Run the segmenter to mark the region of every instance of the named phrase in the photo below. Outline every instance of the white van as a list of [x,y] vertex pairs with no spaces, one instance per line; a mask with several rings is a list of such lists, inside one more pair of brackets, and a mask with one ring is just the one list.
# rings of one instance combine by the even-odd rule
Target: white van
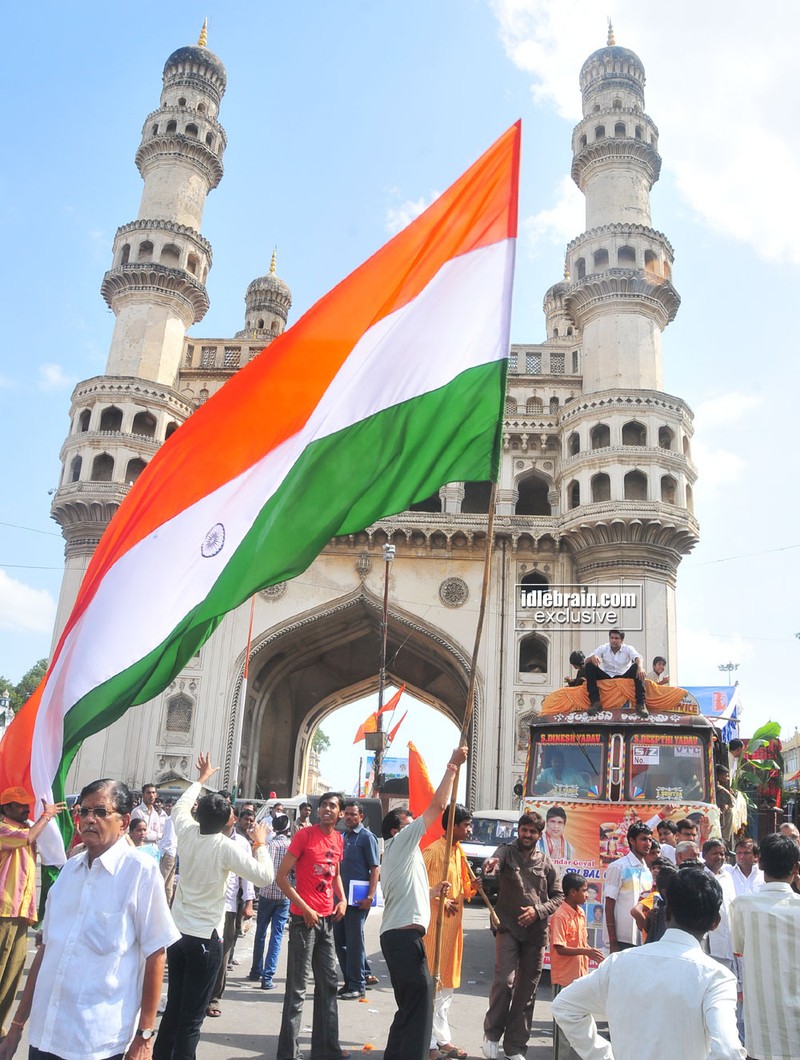
[[[472,835],[469,841],[461,845],[476,877],[481,878],[483,862],[490,857],[498,846],[512,842],[516,839],[520,812],[515,810],[478,810],[472,816]],[[481,881],[488,896],[493,897],[498,892],[497,876],[489,876]]]

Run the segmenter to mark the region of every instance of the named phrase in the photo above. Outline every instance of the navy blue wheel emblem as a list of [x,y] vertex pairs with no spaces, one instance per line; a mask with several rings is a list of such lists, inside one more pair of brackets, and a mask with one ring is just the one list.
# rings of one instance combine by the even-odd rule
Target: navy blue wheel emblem
[[222,550],[225,540],[225,529],[223,524],[217,523],[206,534],[201,547],[201,555],[205,558],[210,558],[216,555]]

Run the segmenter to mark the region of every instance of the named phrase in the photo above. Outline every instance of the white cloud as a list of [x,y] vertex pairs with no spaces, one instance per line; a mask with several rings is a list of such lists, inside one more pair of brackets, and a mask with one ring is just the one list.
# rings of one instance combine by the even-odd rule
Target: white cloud
[[45,391],[51,391],[71,388],[74,384],[74,380],[66,374],[62,366],[54,363],[46,363],[39,366],[38,375],[38,389]]
[[741,419],[753,409],[762,404],[762,398],[758,395],[734,391],[705,400],[699,403],[696,410],[696,418],[698,423],[702,424],[704,430],[732,423]]
[[693,448],[693,460],[701,477],[704,493],[709,493],[716,488],[729,485],[741,480],[748,465],[746,461],[736,453],[728,449],[711,447],[696,439]]
[[490,0],[501,40],[512,63],[532,76],[533,101],[551,106],[571,121],[580,117],[580,98],[576,74],[588,54],[605,44],[604,12],[615,21],[617,43],[637,51],[647,70],[647,109],[661,129],[660,148],[665,169],[700,222],[715,232],[748,245],[767,261],[800,264],[800,212],[796,208],[796,189],[800,184],[800,143],[792,133],[796,124],[795,43],[800,33],[800,5],[783,4],[757,19],[746,5],[727,5],[723,19],[716,4],[694,5],[687,21],[673,5],[657,11],[650,5],[631,6],[619,0],[608,0],[602,9],[592,0]]
[[440,192],[434,191],[428,197],[422,196],[415,200],[406,200],[397,206],[389,207],[387,211],[385,226],[386,230],[392,235],[396,234],[427,209],[429,205],[439,197]]
[[564,176],[557,186],[555,205],[523,220],[522,227],[523,238],[527,248],[535,257],[541,244],[562,246],[582,229],[584,222],[585,200],[569,176]]
[[33,588],[7,575],[5,571],[0,568],[0,628],[17,633],[26,632],[49,633],[52,629],[55,617],[56,603],[48,591]]

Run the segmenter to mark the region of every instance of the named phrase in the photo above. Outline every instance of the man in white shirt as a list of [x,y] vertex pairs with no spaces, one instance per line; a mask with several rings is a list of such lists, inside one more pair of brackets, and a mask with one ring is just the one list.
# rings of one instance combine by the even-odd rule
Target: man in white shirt
[[[153,1052],[154,1060],[193,1060],[203,1021],[222,958],[225,892],[229,875],[233,872],[261,886],[272,883],[273,867],[265,846],[266,830],[258,823],[253,830],[253,854],[246,853],[222,833],[230,818],[230,802],[217,792],[200,796],[202,787],[219,769],[210,765],[210,755],[201,753],[197,759],[198,781],[189,786],[173,808],[172,818],[178,841],[180,873],[172,909],[173,917],[182,936],[168,950],[169,985],[167,1002]],[[196,820],[192,817],[192,809],[197,799]]]
[[760,863],[765,882],[757,893],[736,897],[731,905],[730,914],[734,953],[741,959],[745,1037],[748,1056],[760,1060],[796,1060],[800,1055],[800,924],[800,896],[793,892],[792,883],[797,881],[800,870],[800,850],[791,838],[776,833],[766,837],[761,844]]
[[[668,1041],[670,1054],[685,1060],[744,1060],[746,1055],[735,1031],[736,982],[733,974],[701,950],[702,937],[717,925],[722,898],[718,883],[704,870],[690,868],[674,873],[666,887],[667,930],[660,941],[610,956],[595,971],[564,988],[553,1001],[553,1016],[577,1053],[585,1060],[662,1060]],[[638,989],[658,1001],[639,1020],[634,1003]],[[598,1034],[594,1014],[607,1019],[613,1044]]]
[[651,890],[653,883],[652,875],[644,860],[652,842],[652,832],[648,825],[640,821],[632,824],[627,831],[628,854],[611,863],[607,868],[604,883],[606,929],[610,952],[614,953],[641,944],[641,933],[630,912],[643,894]]
[[[239,921],[239,894],[241,889],[241,919],[248,922],[253,916],[253,903],[255,896],[255,889],[252,882],[232,871],[228,876],[225,892],[225,915],[223,937],[223,956],[206,1013],[209,1017],[218,1017],[222,1015],[221,1001],[226,985],[229,961],[232,956],[237,937],[237,925]],[[252,856],[250,839],[237,828],[236,808],[231,804],[228,823],[222,834],[236,843],[246,856]]]
[[442,780],[425,812],[409,824],[397,809],[390,811],[382,820],[382,836],[385,842],[381,873],[385,901],[380,938],[381,949],[387,964],[397,1006],[384,1053],[384,1060],[427,1060],[432,1030],[434,989],[427,962],[423,938],[429,926],[431,898],[446,894],[449,885],[444,882],[431,889],[419,843],[447,805],[455,776],[467,757],[467,746],[453,750]]
[[735,850],[736,864],[732,866],[728,865],[723,869],[732,877],[736,896],[758,893],[764,883],[764,874],[756,865],[759,854],[759,846],[753,839],[745,838],[736,843]]
[[729,873],[724,871],[726,851],[725,843],[721,839],[713,838],[706,841],[703,846],[703,857],[705,864],[705,870],[719,883],[723,897],[723,901],[720,910],[720,921],[717,927],[708,933],[707,942],[709,954],[730,970],[735,973],[729,917],[730,905],[736,896],[734,887]]
[[157,864],[151,857],[139,854],[126,840],[133,800],[126,785],[106,778],[89,784],[80,794],[81,852],[67,861],[48,895],[43,928],[43,945],[37,949],[15,1018],[0,1048],[2,1060],[10,1060],[18,1046],[23,1026],[30,1014],[29,1041],[32,1056],[77,1057],[87,1060],[126,1056],[126,1060],[147,1060],[151,1055],[156,1014],[162,985],[166,948],[180,937],[168,909]]
[[592,717],[602,710],[597,682],[623,677],[633,679],[635,688],[635,712],[642,717],[650,717],[645,702],[645,674],[643,657],[632,646],[624,644],[624,632],[615,629],[610,631],[608,643],[599,646],[584,662],[588,694],[590,702],[588,713]]
[[147,832],[145,836],[145,843],[157,846],[162,838],[165,818],[155,804],[157,797],[157,788],[153,783],[144,784],[142,795],[142,802],[132,811],[131,820],[144,820],[147,825]]
[[171,816],[166,816],[161,840],[159,844],[159,850],[160,856],[159,865],[164,882],[165,892],[168,904],[172,904],[175,885],[176,859],[177,853],[177,840]]

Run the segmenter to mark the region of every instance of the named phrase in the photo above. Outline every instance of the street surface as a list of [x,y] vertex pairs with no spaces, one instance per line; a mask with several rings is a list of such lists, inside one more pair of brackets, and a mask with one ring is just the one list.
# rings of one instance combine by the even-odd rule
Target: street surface
[[[246,979],[252,960],[252,930],[236,943],[236,958],[241,962],[228,977],[226,991],[222,1001],[222,1017],[205,1019],[197,1054],[199,1060],[249,1060],[256,1058],[274,1060],[280,1023],[288,937],[284,937],[275,990],[267,992]],[[454,1043],[468,1051],[471,1057],[481,1058],[482,1025],[493,969],[494,939],[488,927],[488,913],[483,906],[469,905],[464,916],[465,945],[461,987],[455,993],[451,1009],[451,1023]],[[373,973],[380,979],[380,985],[368,991],[366,1001],[339,1002],[340,1042],[351,1054],[381,1060],[389,1026],[395,1011],[393,995],[379,945],[380,910],[372,910],[366,924],[367,950]],[[536,1003],[533,1032],[528,1052],[528,1060],[549,1060],[552,1056],[552,1038],[549,978],[544,973]],[[313,985],[309,984],[309,995],[304,1012],[301,1048],[305,1057],[309,1056]],[[24,1036],[16,1057],[27,1057],[27,1036]],[[31,936],[28,964],[35,952]]]

